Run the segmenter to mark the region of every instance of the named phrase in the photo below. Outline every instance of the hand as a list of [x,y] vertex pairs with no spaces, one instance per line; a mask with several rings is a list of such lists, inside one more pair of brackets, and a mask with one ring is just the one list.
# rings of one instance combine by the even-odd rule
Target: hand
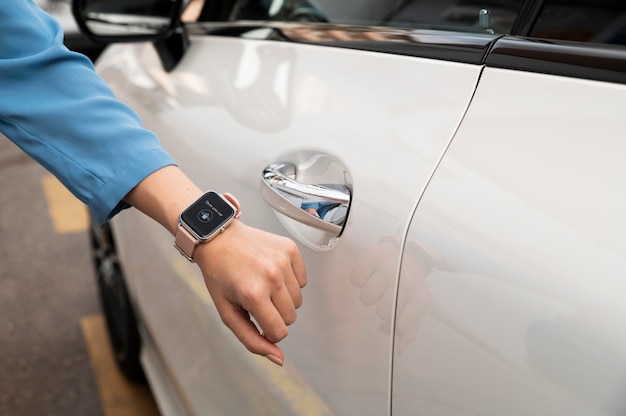
[[399,248],[397,239],[390,238],[382,241],[366,249],[359,259],[351,273],[351,282],[360,288],[360,301],[366,305],[374,306],[378,317],[382,320],[380,328],[386,332],[391,329],[394,307],[396,311],[396,320],[395,333],[397,350],[401,353],[405,347],[417,337],[419,326],[422,318],[428,310],[432,302],[426,279],[431,272],[435,259],[418,244],[410,243],[411,248],[405,251],[402,262],[402,285],[403,289],[395,300],[395,288]]
[[[296,320],[296,310],[302,303],[301,289],[307,281],[303,260],[295,243],[287,238],[271,234],[245,225],[236,219],[225,231],[208,243],[199,245],[194,252],[194,259],[201,269],[206,284],[222,320],[233,332],[249,351],[265,356],[276,364],[282,365],[284,358],[282,351],[275,344],[287,336],[287,326]],[[142,181],[125,197],[126,201],[162,225],[174,236],[178,225],[178,215],[204,193],[176,166],[167,166],[151,174]],[[259,324],[259,331],[251,318]]]
[[[291,240],[247,226],[239,221],[234,221],[222,234],[210,242],[197,247],[193,258],[202,270],[204,280],[222,320],[233,332],[249,351],[266,357],[275,363],[281,365],[284,359],[283,353],[275,344],[286,337],[288,333],[287,327],[296,320],[296,309],[302,305],[301,289],[306,283],[306,273],[303,261],[297,246]],[[260,329],[252,322],[251,317],[257,322]]]

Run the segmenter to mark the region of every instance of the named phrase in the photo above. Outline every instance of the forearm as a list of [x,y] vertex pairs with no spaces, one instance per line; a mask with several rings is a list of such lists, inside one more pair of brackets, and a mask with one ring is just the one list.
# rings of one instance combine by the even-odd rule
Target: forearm
[[[96,73],[87,58],[70,52],[62,45],[62,34],[57,23],[29,0],[0,0],[0,15],[7,32],[0,39],[0,131],[57,176],[73,193],[89,206],[97,221],[104,222],[130,204],[159,223],[172,234],[176,233],[180,213],[204,194],[174,163],[171,157],[160,145],[157,136],[143,127],[137,114],[116,99],[112,91]],[[287,336],[287,326],[296,319],[296,310],[302,303],[301,289],[306,283],[306,273],[301,255],[294,241],[247,226],[239,221],[234,221],[219,237],[195,248],[193,258],[201,269],[205,282],[223,321],[250,351],[263,355],[277,364],[282,364],[283,352],[274,344]],[[72,82],[57,82],[70,78]]]
[[140,183],[125,197],[125,201],[164,226],[170,233],[175,234],[178,224],[178,220],[180,213],[204,193],[176,166],[167,166],[156,171],[147,177]]
[[173,158],[161,147],[157,136],[144,128],[137,114],[116,99],[111,89],[95,72],[92,64],[85,56],[68,51],[63,44],[63,35],[57,22],[29,0],[1,0],[0,15],[4,31],[0,41],[0,131],[51,172],[76,196],[89,207],[95,219],[102,224],[126,206],[119,203],[134,186],[157,169],[174,164]]

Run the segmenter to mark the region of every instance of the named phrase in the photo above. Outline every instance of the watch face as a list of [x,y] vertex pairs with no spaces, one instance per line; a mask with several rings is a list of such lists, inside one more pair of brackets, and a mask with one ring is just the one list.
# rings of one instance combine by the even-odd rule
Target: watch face
[[230,220],[234,217],[236,213],[232,206],[218,194],[214,192],[208,192],[188,208],[181,214],[181,220],[186,224],[201,238],[206,238],[221,228]]

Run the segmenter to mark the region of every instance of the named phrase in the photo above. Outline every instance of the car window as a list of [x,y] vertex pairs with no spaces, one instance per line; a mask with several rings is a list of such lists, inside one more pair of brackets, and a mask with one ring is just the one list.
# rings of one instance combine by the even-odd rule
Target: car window
[[36,4],[43,9],[57,20],[65,33],[78,33],[78,27],[75,22],[71,12],[71,0],[35,0]]
[[234,1],[228,20],[308,21],[367,26],[387,26],[403,28],[437,29],[504,34],[509,32],[525,0],[353,0],[349,1],[325,0],[240,0]]
[[537,19],[531,31],[530,36],[539,38],[622,45],[626,45],[626,2],[610,0],[545,0]]

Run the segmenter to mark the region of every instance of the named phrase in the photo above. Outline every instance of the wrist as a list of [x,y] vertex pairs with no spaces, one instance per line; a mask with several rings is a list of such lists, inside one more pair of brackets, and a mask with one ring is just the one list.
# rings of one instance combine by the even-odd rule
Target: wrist
[[125,201],[165,227],[170,233],[175,234],[177,229],[181,212],[204,193],[176,166],[166,166],[154,172],[148,176],[126,195]]

